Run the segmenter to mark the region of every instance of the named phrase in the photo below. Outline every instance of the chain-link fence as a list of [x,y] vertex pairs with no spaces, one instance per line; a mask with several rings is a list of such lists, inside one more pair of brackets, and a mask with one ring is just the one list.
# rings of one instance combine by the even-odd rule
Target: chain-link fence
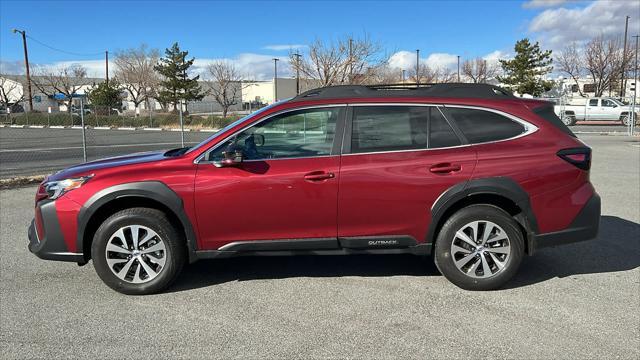
[[[192,146],[210,136],[218,130],[248,112],[233,112],[224,117],[218,112],[196,112],[197,107],[187,103],[183,108],[182,116],[179,112],[135,110],[126,111],[111,108],[90,106],[73,107],[69,112],[4,112],[0,117],[0,178],[46,174],[84,161],[86,156],[87,161],[139,152],[164,150],[183,146]],[[199,104],[204,107],[210,104]],[[28,103],[23,108],[28,109]]]

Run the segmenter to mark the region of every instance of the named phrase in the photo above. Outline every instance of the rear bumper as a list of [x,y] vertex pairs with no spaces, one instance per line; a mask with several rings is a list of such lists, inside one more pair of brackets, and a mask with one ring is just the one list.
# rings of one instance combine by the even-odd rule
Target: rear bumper
[[82,253],[69,252],[61,231],[56,212],[55,204],[52,200],[48,202],[41,202],[35,210],[40,211],[42,219],[42,238],[39,238],[34,218],[31,223],[28,230],[28,236],[29,242],[28,247],[29,251],[36,255],[37,257],[48,260],[67,261],[81,263],[87,263]]
[[596,237],[598,233],[601,211],[601,203],[599,195],[595,192],[587,202],[567,229],[555,232],[534,235],[530,243],[529,250],[529,254],[533,254],[537,250],[544,248],[583,241],[590,240]]

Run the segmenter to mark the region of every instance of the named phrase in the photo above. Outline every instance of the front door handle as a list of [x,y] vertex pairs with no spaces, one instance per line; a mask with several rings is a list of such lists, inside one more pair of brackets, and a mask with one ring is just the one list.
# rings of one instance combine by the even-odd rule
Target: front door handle
[[335,177],[335,174],[331,172],[318,171],[314,171],[314,172],[307,173],[304,177],[305,180],[314,182],[327,180]]
[[440,163],[434,165],[430,167],[430,172],[438,174],[447,174],[460,171],[461,170],[461,166],[457,164],[445,163]]

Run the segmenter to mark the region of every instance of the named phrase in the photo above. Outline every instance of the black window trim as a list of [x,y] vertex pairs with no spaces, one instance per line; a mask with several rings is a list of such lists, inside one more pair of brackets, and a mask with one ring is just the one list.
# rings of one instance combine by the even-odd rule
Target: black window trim
[[335,132],[331,152],[331,154],[327,155],[296,157],[292,157],[268,159],[244,160],[247,162],[270,161],[304,159],[325,157],[340,156],[340,148],[341,144],[344,140],[344,132],[346,115],[348,110],[348,104],[340,103],[334,104],[325,104],[313,105],[284,109],[268,115],[263,118],[240,129],[225,137],[216,144],[203,151],[193,162],[195,164],[210,164],[214,162],[205,160],[210,152],[214,151],[228,141],[228,140],[246,130],[272,118],[283,114],[295,112],[303,110],[308,110],[326,108],[338,108],[343,111],[339,114],[336,124]]
[[[348,107],[342,146],[342,156],[349,156],[375,154],[424,151],[431,151],[451,149],[513,140],[522,137],[527,136],[537,131],[538,127],[528,122],[508,113],[499,110],[477,106],[449,104],[443,104],[407,103],[350,103]],[[351,150],[352,125],[353,121],[353,107],[359,107],[362,106],[391,106],[414,107],[420,106],[435,107],[440,110],[445,119],[458,137],[461,142],[461,145],[446,147],[418,149],[390,150],[352,153]],[[492,112],[505,117],[520,124],[525,128],[524,132],[514,137],[499,140],[477,143],[469,143],[455,123],[455,120],[450,116],[446,110],[448,108],[464,108]]]

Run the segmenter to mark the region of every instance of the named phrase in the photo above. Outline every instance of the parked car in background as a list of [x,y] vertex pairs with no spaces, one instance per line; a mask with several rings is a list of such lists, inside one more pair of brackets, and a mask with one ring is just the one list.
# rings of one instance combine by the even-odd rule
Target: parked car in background
[[356,86],[341,86],[316,89],[260,110],[227,126],[195,147],[110,158],[70,167],[45,178],[35,196],[35,218],[28,231],[29,249],[43,259],[70,261],[83,265],[92,260],[99,277],[113,289],[128,294],[146,294],[161,291],[174,281],[185,264],[201,259],[253,256],[384,254],[430,255],[444,276],[459,287],[473,291],[500,288],[516,274],[524,255],[532,255],[541,248],[595,238],[600,218],[600,199],[589,179],[591,152],[554,113],[552,104],[545,101],[521,99],[496,86],[476,84],[441,84],[423,88],[399,90]]
[[[619,121],[628,126],[631,120],[631,106],[623,104],[618,99],[599,97],[593,98],[583,98],[573,99],[567,104],[554,105],[554,110],[557,116],[561,118],[565,124],[569,126],[573,125],[578,121]],[[638,109],[637,105],[635,109],[636,119],[637,121]]]

